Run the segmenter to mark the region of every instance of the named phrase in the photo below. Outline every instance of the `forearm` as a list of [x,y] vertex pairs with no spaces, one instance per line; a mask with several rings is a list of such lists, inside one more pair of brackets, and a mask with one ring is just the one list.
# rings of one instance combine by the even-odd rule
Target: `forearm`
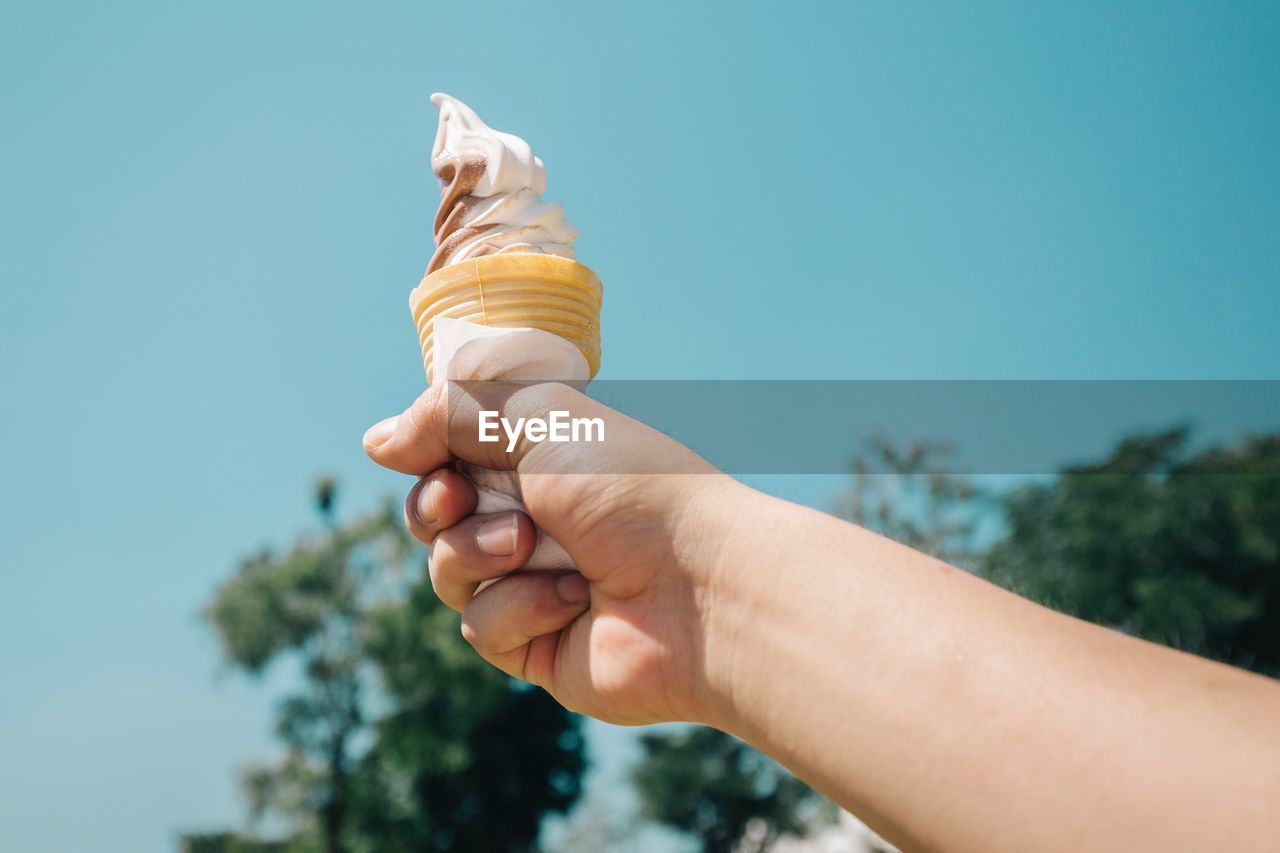
[[987,850],[1222,847],[1243,850],[1269,836],[1270,810],[1280,799],[1280,688],[1267,680],[1145,643],[1053,613],[905,547],[818,513],[758,496],[745,499],[751,532],[721,562],[711,644],[713,693],[723,698],[720,725],[778,759],[891,838],[914,849]]

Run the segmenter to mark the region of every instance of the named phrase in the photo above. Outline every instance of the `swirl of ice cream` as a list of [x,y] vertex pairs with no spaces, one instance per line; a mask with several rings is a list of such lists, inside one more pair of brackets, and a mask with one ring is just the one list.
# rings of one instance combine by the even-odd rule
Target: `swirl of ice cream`
[[441,182],[441,201],[434,224],[436,248],[427,269],[427,274],[465,259],[500,253],[546,253],[573,259],[573,243],[579,232],[565,220],[562,205],[545,203],[540,199],[546,185],[545,167],[522,138],[490,129],[467,105],[445,94],[436,93],[430,99],[440,109],[438,129],[432,152],[432,169]]

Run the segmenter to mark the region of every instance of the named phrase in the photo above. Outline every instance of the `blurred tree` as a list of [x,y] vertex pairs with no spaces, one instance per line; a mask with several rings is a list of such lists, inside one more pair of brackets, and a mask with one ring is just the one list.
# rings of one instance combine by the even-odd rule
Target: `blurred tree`
[[640,736],[644,757],[632,775],[642,802],[644,816],[696,836],[704,853],[740,852],[749,830],[756,830],[752,835],[754,849],[762,850],[782,833],[799,833],[808,828],[819,800],[813,790],[771,760],[739,740],[712,728],[688,727],[675,732],[650,733]]
[[231,661],[251,674],[260,674],[275,659],[288,654],[301,666],[304,687],[280,703],[276,729],[288,752],[278,766],[253,768],[246,773],[245,784],[255,815],[275,810],[296,818],[317,817],[324,848],[329,853],[341,852],[347,809],[352,742],[364,722],[362,702],[362,587],[380,568],[372,553],[387,543],[398,562],[408,553],[403,537],[387,539],[385,518],[378,516],[340,530],[335,521],[335,486],[327,477],[318,482],[314,500],[327,529],[323,536],[302,540],[282,556],[263,551],[243,562],[235,576],[222,586],[206,610]]
[[888,437],[877,437],[868,441],[863,451],[851,461],[852,479],[849,489],[835,499],[834,514],[957,566],[970,567],[977,558],[975,538],[985,499],[970,479],[951,470],[951,449],[943,444],[916,440],[900,450]]
[[336,485],[326,477],[316,487],[316,505],[324,524],[323,534],[302,539],[284,554],[260,553],[245,561],[205,610],[232,662],[251,674],[260,674],[274,661],[287,657],[299,666],[303,685],[280,703],[276,730],[287,750],[281,762],[247,771],[245,785],[255,817],[270,812],[287,818],[295,828],[288,850],[533,850],[543,813],[566,809],[577,797],[585,758],[577,720],[541,691],[524,687],[483,663],[460,636],[458,616],[437,601],[423,572],[425,552],[406,535],[395,505],[341,526],[336,520]]
[[561,824],[557,836],[551,839],[552,845],[549,849],[557,853],[597,853],[601,851],[635,850],[639,828],[636,816],[627,809],[601,796],[601,787],[596,787],[588,797],[577,805],[568,819]]
[[1051,482],[1026,485],[1007,494],[1002,501],[1008,532],[985,557],[985,573],[996,581],[1059,610],[1156,641],[1272,675],[1280,675],[1280,435],[1247,438],[1235,445],[1213,447],[1190,453],[1186,428],[1126,438],[1100,463],[1067,469]]
[[427,582],[414,586],[405,604],[376,611],[370,623],[369,654],[381,671],[390,699],[388,710],[374,727],[375,742],[362,762],[353,818],[360,837],[373,842],[359,849],[373,851],[535,851],[542,818],[549,812],[565,812],[579,797],[585,761],[578,716],[568,713],[545,692],[513,680],[483,661],[460,636],[458,615],[441,604]]
[[180,853],[288,853],[288,844],[284,842],[262,841],[244,837],[234,833],[222,832],[218,833],[185,835],[181,837],[179,847]]

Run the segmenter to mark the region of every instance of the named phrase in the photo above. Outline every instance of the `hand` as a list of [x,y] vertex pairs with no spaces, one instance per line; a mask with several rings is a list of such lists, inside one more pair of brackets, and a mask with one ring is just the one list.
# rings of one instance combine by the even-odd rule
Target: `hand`
[[[380,465],[421,478],[407,495],[405,521],[413,535],[432,546],[429,566],[432,585],[444,603],[462,614],[462,634],[486,660],[511,675],[543,687],[568,708],[618,724],[638,724],[671,720],[713,722],[719,704],[708,684],[709,655],[717,646],[711,617],[720,567],[718,543],[729,536],[733,509],[753,495],[675,441],[598,404],[565,385],[547,383],[528,386],[432,386],[402,415],[376,424],[365,436],[366,451]],[[505,444],[478,441],[478,411],[499,410],[506,418],[544,416],[552,409],[605,420],[607,440],[601,443],[521,443],[509,454]],[[475,515],[476,493],[470,481],[452,466],[456,459],[494,470],[515,470],[529,515],[515,512]],[[578,572],[516,572],[534,551],[536,525],[567,549]]]

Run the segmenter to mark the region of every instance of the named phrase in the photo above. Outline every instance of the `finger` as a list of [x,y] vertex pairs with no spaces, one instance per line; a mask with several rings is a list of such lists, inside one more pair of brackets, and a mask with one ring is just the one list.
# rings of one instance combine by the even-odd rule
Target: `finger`
[[474,511],[477,501],[476,490],[468,478],[450,468],[442,468],[421,479],[410,489],[404,504],[404,517],[406,525],[413,536],[425,544],[431,544],[441,531],[453,526]]
[[462,611],[474,595],[479,584],[509,574],[527,562],[533,552],[538,536],[530,517],[520,512],[509,511],[495,514],[472,516],[440,532],[433,543],[429,561],[429,572],[433,588],[440,599],[453,610]]
[[[588,610],[590,593],[588,582],[577,573],[524,572],[512,575],[478,593],[462,612],[462,633],[480,655],[493,665],[516,678],[528,681],[532,675],[543,679],[550,670],[543,662],[531,667],[529,658],[532,641],[560,631]],[[538,641],[544,647],[551,641]]]
[[[400,472],[421,475],[442,466],[455,457],[491,470],[514,470],[536,446],[564,447],[563,443],[545,445],[530,439],[525,431],[516,429],[514,439],[499,424],[505,418],[509,426],[534,419],[547,420],[551,411],[561,412],[561,418],[616,419],[620,416],[578,391],[560,383],[450,382],[433,385],[399,416],[382,421],[367,431],[363,440],[366,451],[376,463]],[[487,413],[485,431],[481,431],[481,412]]]
[[363,438],[364,449],[373,460],[383,466],[403,473],[421,475],[446,465],[451,459],[448,443],[448,426],[447,383],[440,383],[431,386],[407,409],[400,415],[384,419],[367,430]]

